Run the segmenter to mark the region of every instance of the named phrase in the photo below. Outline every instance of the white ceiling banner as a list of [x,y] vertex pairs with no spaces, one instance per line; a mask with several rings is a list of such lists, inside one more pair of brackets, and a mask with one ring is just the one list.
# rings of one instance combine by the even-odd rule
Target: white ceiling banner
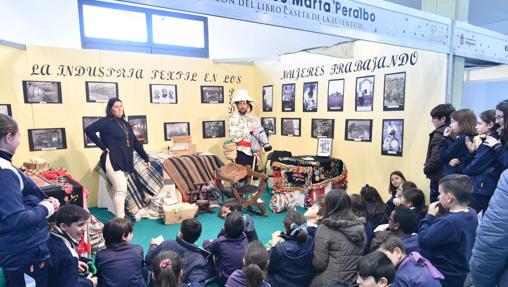
[[[194,13],[277,26],[306,31],[383,43],[449,54],[456,51],[458,55],[502,63],[508,63],[508,37],[501,34],[482,29],[472,25],[457,24],[456,29],[451,19],[384,1],[362,0],[191,0],[121,0],[121,1],[165,8]],[[489,43],[487,48],[471,45],[475,41],[479,43]],[[456,31],[453,36],[452,26]],[[478,32],[477,28],[483,32]]]

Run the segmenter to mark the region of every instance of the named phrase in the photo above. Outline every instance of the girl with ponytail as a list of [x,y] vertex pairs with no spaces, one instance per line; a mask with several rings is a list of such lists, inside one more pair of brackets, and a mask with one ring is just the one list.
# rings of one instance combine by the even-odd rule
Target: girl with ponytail
[[175,252],[171,251],[167,251],[159,253],[152,262],[152,278],[153,286],[158,287],[181,287],[180,280],[182,274],[182,261],[179,256]]
[[285,232],[279,235],[286,240],[277,244],[271,249],[270,262],[268,269],[268,282],[273,286],[309,286],[313,276],[313,268],[312,264],[314,244],[314,237],[309,234],[304,217],[299,213],[293,210],[289,210],[284,220]]
[[270,287],[271,285],[264,281],[264,277],[269,261],[268,253],[261,243],[257,240],[250,242],[247,247],[243,259],[243,269],[237,270],[231,274],[225,285],[227,287]]

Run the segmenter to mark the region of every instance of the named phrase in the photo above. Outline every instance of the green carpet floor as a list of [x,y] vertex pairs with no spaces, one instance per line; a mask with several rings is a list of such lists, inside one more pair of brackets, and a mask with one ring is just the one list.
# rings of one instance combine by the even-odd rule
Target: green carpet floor
[[[180,227],[178,224],[165,225],[162,219],[153,220],[147,219],[143,219],[139,222],[133,222],[134,235],[131,243],[141,245],[146,253],[151,239],[161,235],[166,239],[175,239]],[[268,214],[268,218],[253,213],[249,213],[253,219],[259,239],[263,244],[270,240],[273,232],[279,230],[283,230],[283,221],[287,212],[279,213],[274,213],[269,210],[268,205],[270,198],[270,194],[266,193],[263,196]],[[206,213],[200,213],[197,218],[201,223],[203,227],[202,233],[196,244],[201,246],[203,241],[207,239],[215,239],[225,221],[217,216],[219,210],[217,207],[214,214]],[[90,208],[91,213],[99,220],[104,223],[114,218],[114,215],[103,208]],[[304,212],[304,208],[298,208],[298,212]]]

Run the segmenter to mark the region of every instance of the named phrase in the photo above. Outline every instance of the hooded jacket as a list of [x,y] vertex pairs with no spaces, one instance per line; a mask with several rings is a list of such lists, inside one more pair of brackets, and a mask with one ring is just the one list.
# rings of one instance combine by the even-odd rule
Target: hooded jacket
[[271,249],[270,260],[268,268],[268,281],[273,287],[282,286],[286,287],[297,286],[309,286],[314,273],[312,264],[314,244],[314,238],[309,235],[306,241],[302,243],[290,239],[284,242],[279,243]]
[[475,286],[489,287],[500,286],[508,286],[508,267],[507,263],[508,251],[508,169],[502,173],[496,189],[488,207],[481,220],[478,228],[470,262],[470,271],[473,282]]
[[367,238],[364,227],[365,221],[363,218],[355,218],[352,220],[335,220],[331,217],[323,219],[317,230],[312,264],[316,273],[310,286],[321,286],[325,283],[334,280],[338,280],[348,283],[353,286],[356,286],[357,268],[358,260],[363,255],[367,242]]

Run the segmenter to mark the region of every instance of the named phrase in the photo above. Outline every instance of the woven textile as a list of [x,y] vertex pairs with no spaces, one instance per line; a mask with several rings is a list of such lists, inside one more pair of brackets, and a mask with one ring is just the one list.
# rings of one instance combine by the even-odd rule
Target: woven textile
[[187,201],[187,195],[189,191],[195,191],[197,187],[196,187],[195,183],[209,183],[215,176],[214,171],[224,165],[222,161],[215,155],[186,155],[184,156],[171,157],[163,161],[163,165],[164,169],[169,175],[182,195],[183,201]]
[[[163,186],[163,171],[161,161],[150,156],[151,167],[147,169],[143,159],[136,153],[134,153],[134,168],[135,172],[127,176],[127,187],[126,210],[132,215],[136,214],[143,208],[149,206],[149,200],[145,200],[147,196],[156,197]],[[96,169],[103,178],[106,179],[106,187],[111,198],[113,198],[112,189],[112,185],[99,164]],[[158,213],[160,210],[153,210]]]

